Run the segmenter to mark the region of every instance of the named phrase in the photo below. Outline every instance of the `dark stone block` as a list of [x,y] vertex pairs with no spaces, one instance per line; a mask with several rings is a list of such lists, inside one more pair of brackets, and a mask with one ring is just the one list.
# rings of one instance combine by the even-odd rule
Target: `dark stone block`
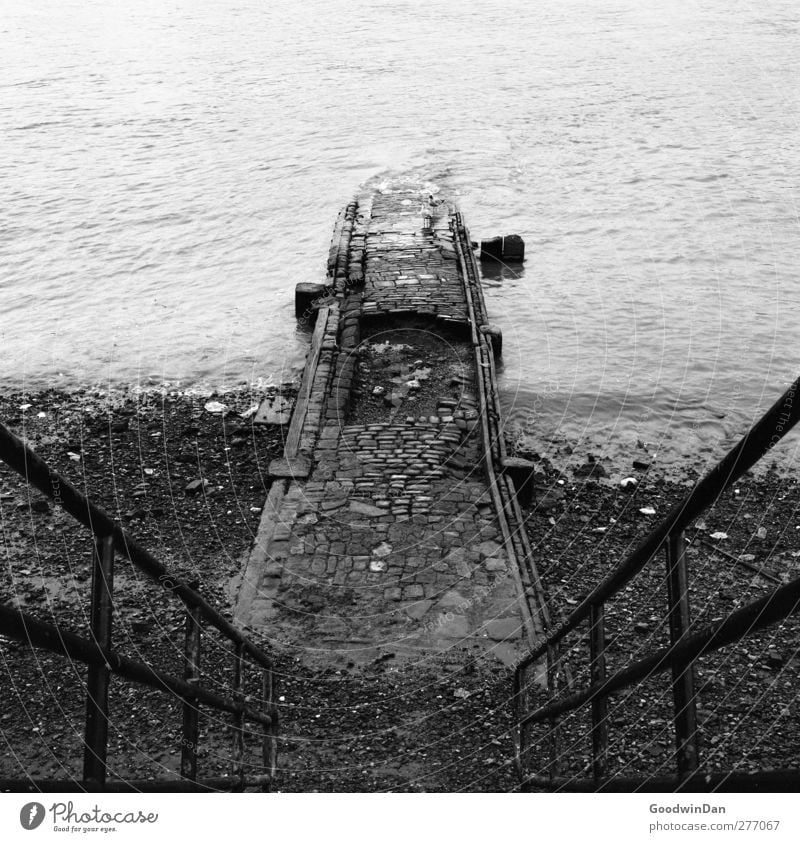
[[493,353],[495,357],[502,357],[502,332],[500,328],[493,325],[482,325],[479,330],[485,334],[492,348]]
[[500,237],[495,237],[481,241],[481,251],[480,255],[481,259],[486,259],[501,260],[503,255],[503,239]]
[[503,471],[510,477],[514,484],[518,503],[523,508],[528,508],[534,500],[534,480],[535,464],[528,460],[516,457],[505,457],[502,462]]
[[312,306],[314,301],[326,295],[327,289],[323,284],[311,283],[297,283],[295,291],[295,312],[297,318],[307,317],[311,321],[316,315],[316,311]]
[[519,235],[507,235],[503,241],[502,256],[505,261],[511,261],[520,262],[524,260],[524,253],[525,249],[524,242]]

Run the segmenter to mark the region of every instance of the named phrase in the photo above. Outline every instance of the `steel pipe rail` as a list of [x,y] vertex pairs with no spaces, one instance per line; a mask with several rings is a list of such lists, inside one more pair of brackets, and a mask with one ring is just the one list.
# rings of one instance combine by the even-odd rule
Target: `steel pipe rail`
[[210,793],[239,791],[243,788],[264,788],[269,786],[272,779],[266,775],[250,775],[243,779],[237,776],[222,776],[194,781],[180,779],[156,781],[150,780],[129,780],[120,779],[109,781],[104,786],[95,782],[75,779],[0,779],[0,792],[87,792],[152,793],[197,792]]
[[672,667],[680,669],[702,656],[737,641],[752,633],[774,624],[800,610],[800,576],[764,597],[749,603],[731,614],[723,620],[687,637],[673,646],[665,647],[638,661],[599,684],[592,684],[585,690],[539,708],[524,716],[519,724],[523,726],[555,717],[562,713],[573,710],[594,699],[608,695]]
[[234,700],[208,691],[194,684],[120,655],[111,649],[104,648],[92,641],[33,618],[21,611],[0,606],[0,633],[22,642],[28,642],[37,647],[78,660],[91,666],[106,667],[112,672],[132,681],[164,691],[170,691],[182,699],[196,701],[267,726],[273,723],[272,717],[258,712]]
[[621,793],[636,792],[740,792],[744,791],[769,792],[797,792],[800,788],[800,772],[796,769],[781,769],[767,772],[748,773],[726,772],[709,773],[699,770],[684,778],[662,776],[649,778],[621,777],[609,777],[596,782],[594,780],[563,777],[554,779],[544,775],[531,775],[524,779],[523,789],[543,789],[548,791]]

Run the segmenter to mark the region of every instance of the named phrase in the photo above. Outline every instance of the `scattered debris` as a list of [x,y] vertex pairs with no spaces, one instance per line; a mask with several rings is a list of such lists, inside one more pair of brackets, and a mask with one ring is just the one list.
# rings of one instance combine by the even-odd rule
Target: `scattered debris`
[[228,412],[228,406],[220,402],[216,401],[208,401],[204,406],[205,410],[210,413],[215,414],[220,414]]
[[380,558],[384,558],[390,554],[392,550],[392,546],[387,542],[383,541],[377,546],[372,551],[373,556]]

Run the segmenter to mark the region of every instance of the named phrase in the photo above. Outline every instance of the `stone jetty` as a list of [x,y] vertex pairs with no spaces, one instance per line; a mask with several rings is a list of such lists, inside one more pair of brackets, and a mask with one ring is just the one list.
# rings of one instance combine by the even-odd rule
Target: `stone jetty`
[[297,291],[298,319],[311,330],[311,342],[297,400],[286,430],[284,455],[269,465],[271,484],[254,546],[243,567],[236,605],[237,623],[311,661],[365,663],[386,652],[397,658],[410,658],[457,649],[511,664],[541,632],[544,608],[517,497],[530,492],[533,465],[506,457],[495,367],[503,337],[488,319],[471,240],[457,206],[410,185],[358,196],[343,211],[335,227],[325,286],[301,285]]

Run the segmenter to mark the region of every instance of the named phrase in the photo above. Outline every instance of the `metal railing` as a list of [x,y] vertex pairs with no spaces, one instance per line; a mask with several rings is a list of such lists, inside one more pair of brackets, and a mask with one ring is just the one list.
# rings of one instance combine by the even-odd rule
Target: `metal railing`
[[[750,602],[719,621],[693,631],[688,594],[689,574],[686,556],[685,530],[735,482],[785,436],[800,419],[800,381],[799,377],[739,442],[599,584],[516,666],[514,696],[517,706],[517,763],[526,788],[571,791],[738,791],[755,789],[797,791],[800,787],[800,770],[791,769],[752,773],[704,771],[698,745],[694,661],[784,619],[800,609],[800,577],[776,588],[762,598]],[[667,670],[671,670],[676,776],[624,778],[608,774],[608,696]],[[653,560],[662,548],[666,556],[667,601],[670,644],[635,662],[609,676],[606,661],[605,604]],[[559,777],[558,717],[587,705],[591,707],[592,778]],[[589,629],[589,686],[557,699],[559,648],[566,637],[587,621]],[[550,757],[545,774],[526,774],[528,729],[545,722],[549,730]],[[546,670],[549,702],[532,711],[525,710],[530,670],[535,667]]]
[[[258,787],[267,792],[275,773],[277,722],[272,660],[200,596],[197,583],[180,580],[121,528],[106,512],[85,497],[0,422],[0,458],[27,481],[91,531],[95,538],[92,572],[89,637],[80,636],[14,608],[0,605],[0,634],[88,665],[82,780],[0,779],[0,791],[221,791]],[[182,725],[180,778],[169,780],[108,780],[109,687],[112,674],[134,683],[147,686],[182,699]],[[118,653],[111,644],[114,607],[114,563],[116,553],[127,558],[158,585],[182,601],[186,613],[182,677],[173,675]],[[198,780],[200,705],[232,714],[234,774]],[[200,686],[200,656],[204,622],[213,627],[232,643],[233,679],[230,694],[225,696]],[[260,725],[260,775],[247,774],[245,759],[245,721]],[[261,699],[257,707],[244,695],[246,663],[250,662],[261,670]]]

